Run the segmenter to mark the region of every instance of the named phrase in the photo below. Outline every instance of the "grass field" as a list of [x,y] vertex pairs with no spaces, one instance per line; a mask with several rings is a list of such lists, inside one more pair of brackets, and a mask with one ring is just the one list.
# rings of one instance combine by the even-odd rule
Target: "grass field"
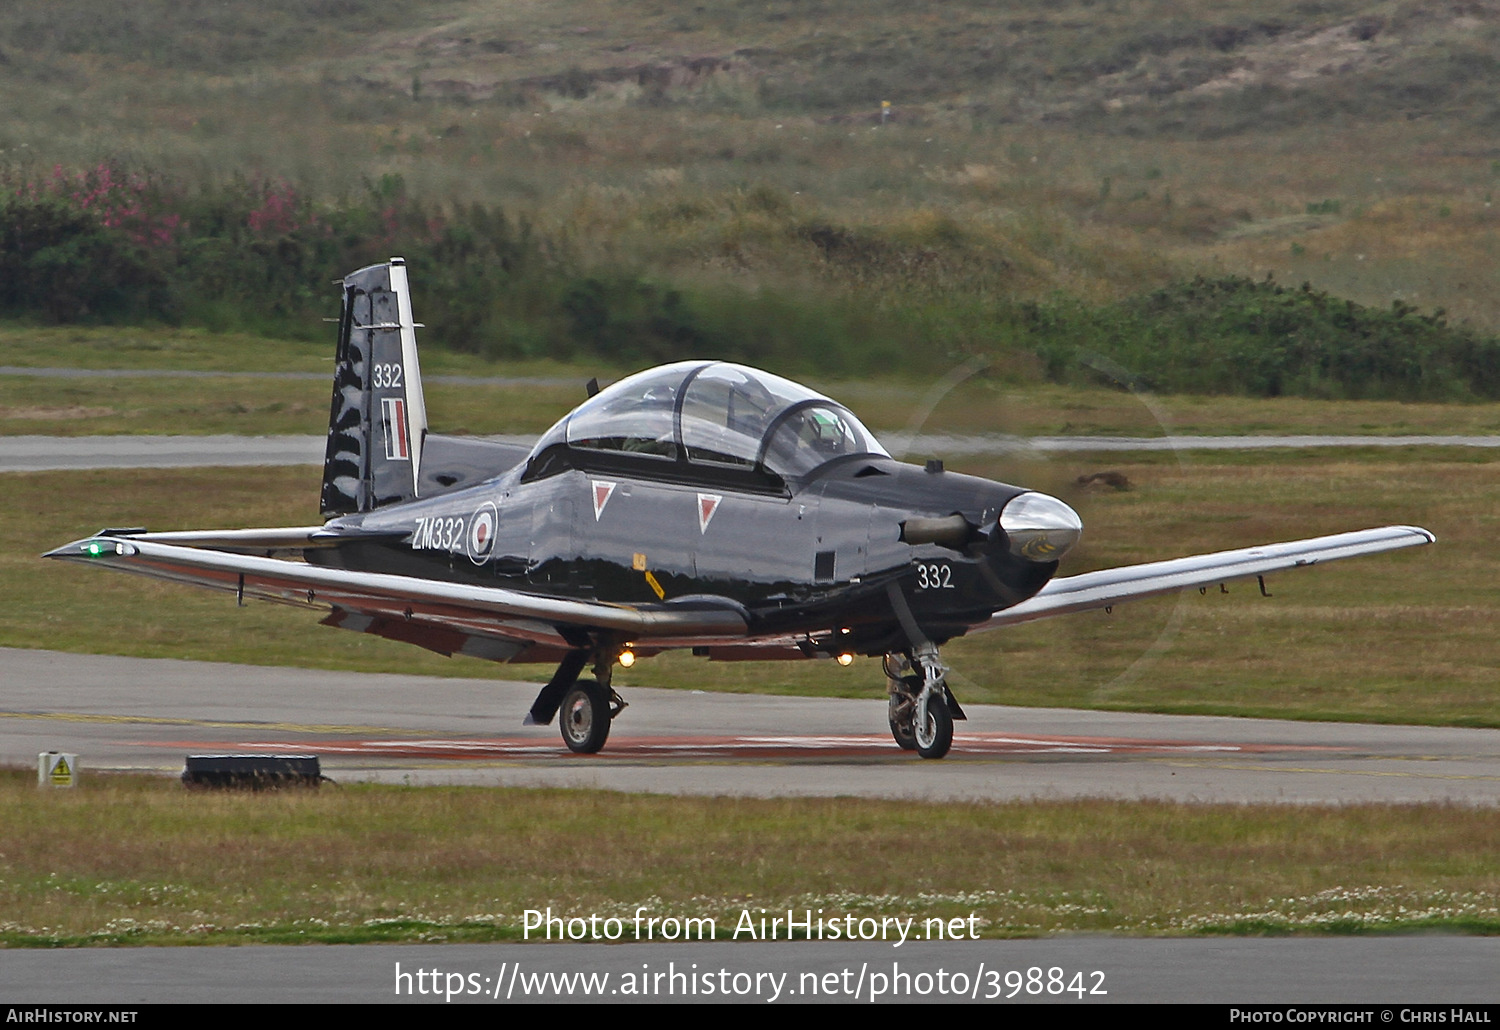
[[[1185,395],[1153,397],[1149,407],[1123,391],[1043,385],[1025,390],[984,380],[946,392],[930,411],[920,386],[892,381],[831,381],[814,384],[853,409],[871,428],[886,435],[913,432],[965,435],[995,433],[1021,436],[1315,434],[1356,435],[1494,435],[1500,432],[1500,406],[1489,404],[1432,404],[1358,400],[1334,405],[1297,398],[1220,398]],[[321,435],[326,432],[329,386],[320,380],[178,378],[164,374],[145,379],[0,377],[0,436],[27,435],[79,436],[129,434]],[[586,397],[582,384],[590,377],[580,370],[558,382],[481,385],[428,382],[425,389],[433,432],[481,434],[539,434]]]
[[718,939],[727,939],[741,911],[821,910],[825,916],[969,917],[986,938],[1063,932],[1114,932],[1146,935],[1360,933],[1425,930],[1500,933],[1500,820],[1457,807],[1353,805],[1330,808],[1091,802],[921,805],[848,799],[688,799],[583,792],[365,786],[271,793],[191,793],[158,778],[94,775],[75,791],[38,791],[29,772],[0,770],[0,945],[15,946],[518,940],[524,908],[629,920],[641,906],[651,915],[715,919]]
[[[331,374],[332,333],[321,344],[161,327],[31,327],[0,323],[0,366],[27,368],[125,369],[157,373],[149,378],[54,378],[0,374],[0,435],[210,434],[323,434],[326,430],[329,383],[318,379],[174,378],[171,371]],[[801,378],[849,406],[871,427],[882,432],[1041,435],[1347,434],[1362,435],[1459,434],[1488,435],[1500,432],[1500,404],[1314,400],[1296,397],[1261,398],[1165,394],[1138,396],[1116,387],[1058,386],[1025,381],[1004,368],[955,363],[940,370],[945,375],[839,378],[815,374]],[[584,397],[583,384],[593,376],[606,383],[638,369],[629,365],[554,361],[495,361],[436,348],[422,350],[422,369],[429,379],[446,375],[543,379],[512,385],[426,383],[433,431],[483,434],[541,432]]]

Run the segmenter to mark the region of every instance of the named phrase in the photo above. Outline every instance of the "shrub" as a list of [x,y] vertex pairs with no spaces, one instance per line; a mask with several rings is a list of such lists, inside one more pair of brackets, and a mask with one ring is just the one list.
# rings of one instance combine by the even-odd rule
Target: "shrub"
[[1085,376],[1082,354],[1100,352],[1135,372],[1143,385],[1162,391],[1181,392],[1441,400],[1500,397],[1500,339],[1465,326],[1449,326],[1441,311],[1428,316],[1397,300],[1389,309],[1371,308],[1303,286],[1299,289],[1237,277],[1193,278],[1093,311],[1064,306],[1050,324],[1037,329],[1037,350],[1050,377],[1059,380]]
[[595,356],[618,366],[708,356],[831,375],[910,370],[930,374],[975,354],[1056,380],[1087,379],[1095,354],[1131,370],[1138,384],[1168,392],[1442,399],[1500,396],[1500,339],[1396,303],[1389,309],[1369,308],[1311,289],[1233,277],[1185,279],[1125,300],[1092,307],[1068,298],[1019,302],[1010,291],[1016,272],[997,245],[978,247],[961,226],[934,216],[891,230],[799,220],[772,192],[747,194],[771,228],[763,245],[801,248],[825,274],[814,290],[749,291],[730,285],[676,283],[630,267],[589,265],[495,206],[433,207],[410,197],[400,176],[386,176],[339,202],[320,205],[288,182],[238,178],[191,187],[164,177],[104,164],[86,172],[0,176],[0,313],[58,321],[167,321],[306,338],[322,336],[337,299],[324,285],[330,276],[400,253],[421,270],[412,287],[433,344],[497,357]]

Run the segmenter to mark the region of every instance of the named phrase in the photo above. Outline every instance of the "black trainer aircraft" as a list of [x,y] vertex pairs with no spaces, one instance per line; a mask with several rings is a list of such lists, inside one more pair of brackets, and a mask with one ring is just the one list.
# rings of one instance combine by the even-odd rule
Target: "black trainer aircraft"
[[889,723],[897,744],[932,759],[947,753],[961,709],[947,685],[938,647],[965,633],[1301,566],[1433,542],[1424,528],[1394,526],[1053,578],[1060,560],[1081,536],[1081,520],[1062,500],[1016,486],[895,461],[851,412],[825,396],[773,374],[721,361],[685,361],[637,373],[595,393],[529,448],[428,433],[406,266],[396,258],[342,279],[343,303],[321,503],[324,524],[307,527],[186,532],[110,529],[47,555],[328,610],[323,624],[496,661],[557,663],[525,721],[548,725],[561,709],[562,738],[573,752],[598,752],[624,703],[611,687],[612,668],[673,648],[717,660],[883,656],[889,684]]

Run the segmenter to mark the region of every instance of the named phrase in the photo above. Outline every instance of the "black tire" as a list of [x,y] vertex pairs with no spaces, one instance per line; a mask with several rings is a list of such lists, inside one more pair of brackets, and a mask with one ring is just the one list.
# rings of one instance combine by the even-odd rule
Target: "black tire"
[[938,696],[928,705],[926,715],[926,726],[913,726],[915,748],[921,757],[929,759],[938,759],[944,757],[951,747],[953,731],[953,720],[943,696]]
[[560,727],[563,741],[572,752],[590,755],[601,750],[607,740],[611,724],[611,716],[608,691],[593,679],[580,679],[565,694],[560,711]]
[[913,724],[915,703],[910,695],[898,690],[890,694],[888,720],[893,739],[902,750],[916,750],[916,745]]

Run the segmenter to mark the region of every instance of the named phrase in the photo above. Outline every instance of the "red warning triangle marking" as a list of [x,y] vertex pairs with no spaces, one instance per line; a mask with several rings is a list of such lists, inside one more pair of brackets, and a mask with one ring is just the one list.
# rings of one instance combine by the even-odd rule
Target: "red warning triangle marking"
[[700,533],[706,533],[707,526],[712,519],[722,499],[722,495],[716,495],[700,493],[696,496],[698,500],[698,514],[700,525]]
[[592,481],[593,495],[593,504],[596,520],[600,519],[602,513],[616,486],[613,481]]

